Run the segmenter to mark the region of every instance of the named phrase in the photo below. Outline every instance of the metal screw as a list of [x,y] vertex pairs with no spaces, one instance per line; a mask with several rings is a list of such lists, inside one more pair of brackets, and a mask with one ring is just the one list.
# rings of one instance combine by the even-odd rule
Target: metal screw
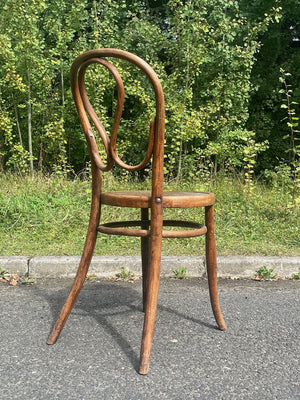
[[90,128],[88,128],[87,132],[91,138],[94,137],[94,136]]

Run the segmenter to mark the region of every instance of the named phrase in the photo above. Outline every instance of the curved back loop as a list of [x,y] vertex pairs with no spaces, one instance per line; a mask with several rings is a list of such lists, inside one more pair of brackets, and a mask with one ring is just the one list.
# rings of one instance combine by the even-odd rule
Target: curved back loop
[[[128,52],[116,49],[99,49],[85,52],[76,58],[71,67],[71,85],[73,96],[88,145],[92,160],[99,169],[103,171],[109,171],[113,166],[114,162],[121,167],[130,171],[136,171],[142,169],[149,161],[153,152],[163,158],[163,151],[157,146],[163,146],[164,130],[164,98],[162,88],[157,76],[151,67],[144,61],[140,58]],[[101,57],[111,57],[123,59],[135,65],[145,73],[152,85],[155,93],[156,105],[156,115],[150,123],[150,132],[148,146],[146,154],[143,160],[138,165],[129,165],[123,162],[118,155],[116,148],[117,140],[117,134],[121,119],[125,96],[124,87],[121,77],[116,68],[108,61]],[[109,136],[94,110],[88,98],[85,85],[85,74],[88,66],[92,64],[100,64],[106,67],[112,74],[116,82],[118,95],[117,103],[111,135]],[[92,131],[88,116],[93,122],[102,140],[107,156],[106,164],[101,159],[95,138]],[[162,165],[163,159],[158,163]]]

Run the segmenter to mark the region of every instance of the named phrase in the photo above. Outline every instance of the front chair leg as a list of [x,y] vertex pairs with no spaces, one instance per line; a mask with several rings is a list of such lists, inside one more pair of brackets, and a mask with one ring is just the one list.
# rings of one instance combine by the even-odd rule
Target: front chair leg
[[205,221],[207,229],[206,238],[206,260],[208,280],[210,297],[211,304],[215,319],[218,325],[221,330],[226,330],[227,328],[223,317],[221,311],[219,303],[218,295],[217,278],[217,264],[216,247],[215,238],[214,219],[213,206],[206,206],[205,209]]
[[82,257],[79,265],[78,270],[71,289],[57,321],[48,339],[47,344],[54,344],[57,340],[68,318],[84,283],[91,260],[93,253],[94,244],[96,241],[96,235],[93,235],[91,232],[87,234],[86,243]]
[[[145,312],[146,307],[147,295],[148,282],[149,272],[149,257],[150,237],[148,236],[144,237],[141,237],[141,250],[142,266],[142,270],[143,292],[143,311]],[[141,228],[144,229],[148,230],[149,228],[149,209],[147,208],[142,208],[141,211]]]
[[161,257],[161,238],[152,234],[151,236],[150,251],[149,269],[147,293],[147,298],[145,312],[143,332],[140,359],[139,373],[143,375],[147,374],[149,369],[150,360],[154,331],[158,297]]
[[159,275],[160,265],[155,265],[151,262],[150,266],[149,283],[148,287],[146,307],[145,312],[143,333],[141,351],[140,358],[140,362],[139,373],[143,375],[147,374],[149,370],[150,359],[153,339],[154,334],[155,320],[156,315],[158,294],[159,284]]
[[97,228],[99,224],[100,216],[100,204],[101,182],[101,174],[99,171],[95,171],[95,166],[93,173],[96,177],[93,176],[93,191],[89,225],[84,249],[74,282],[56,323],[48,339],[47,344],[54,344],[57,340],[69,316],[84,283],[93,254],[97,236]]

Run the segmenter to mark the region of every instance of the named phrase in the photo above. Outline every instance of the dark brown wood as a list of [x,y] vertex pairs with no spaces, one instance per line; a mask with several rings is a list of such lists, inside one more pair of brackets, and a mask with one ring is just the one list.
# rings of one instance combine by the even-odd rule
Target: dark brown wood
[[[162,87],[154,71],[145,61],[130,53],[117,49],[99,49],[86,52],[77,57],[71,67],[71,84],[73,96],[87,142],[91,158],[92,170],[92,199],[89,226],[84,250],[73,285],[56,323],[48,340],[48,344],[55,343],[73,307],[84,282],[92,257],[98,232],[114,235],[128,235],[141,237],[141,249],[143,280],[143,309],[145,313],[140,358],[139,374],[148,374],[153,338],[158,297],[160,270],[162,237],[191,237],[206,234],[206,258],[211,304],[216,321],[220,329],[225,330],[226,326],[219,305],[217,286],[217,263],[214,230],[213,205],[215,201],[215,194],[203,192],[191,192],[163,191],[164,130],[165,112]],[[106,57],[122,59],[127,61],[143,71],[151,83],[155,93],[156,107],[156,114],[150,123],[148,148],[144,158],[138,165],[128,165],[121,160],[117,151],[117,135],[121,119],[124,102],[125,91],[121,77],[116,68]],[[85,72],[91,64],[98,64],[110,71],[116,81],[118,96],[112,131],[109,136],[94,110],[88,98],[85,85]],[[119,191],[102,193],[102,172],[111,170],[114,164],[129,171],[137,171],[146,166],[152,156],[152,187],[150,191],[135,191],[129,192]],[[101,204],[112,206],[141,208],[141,221],[118,221],[99,225],[100,221]],[[188,208],[191,207],[205,207],[205,225],[190,221],[163,221],[163,208]],[[91,126],[90,119],[93,123],[95,128],[103,142],[107,157],[105,163],[100,157],[95,137]],[[162,226],[170,226],[183,229],[165,230]],[[149,209],[151,214],[149,219]]]
[[[142,221],[121,221],[106,223],[102,224],[98,226],[98,231],[105,234],[126,236],[147,237],[151,237],[151,230],[148,229],[149,227],[150,221],[148,221],[148,228],[146,229],[133,229],[128,227],[135,227],[139,225],[146,226],[142,219]],[[163,228],[162,235],[163,238],[184,238],[195,237],[203,235],[208,231],[205,225],[202,225],[193,221],[173,220],[163,220],[163,226],[192,228],[194,229],[182,230],[164,230]],[[147,211],[149,209],[141,209],[143,213],[143,211]]]

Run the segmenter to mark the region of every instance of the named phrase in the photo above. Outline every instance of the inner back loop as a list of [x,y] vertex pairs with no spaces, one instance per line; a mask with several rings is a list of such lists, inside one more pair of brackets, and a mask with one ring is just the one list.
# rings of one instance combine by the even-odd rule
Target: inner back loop
[[[138,165],[129,165],[123,162],[118,155],[116,147],[117,145],[117,136],[123,109],[125,93],[122,79],[119,73],[113,64],[102,58],[95,57],[89,59],[82,64],[78,74],[78,79],[80,96],[85,110],[93,122],[103,142],[104,147],[107,154],[107,164],[105,165],[102,161],[98,153],[98,162],[96,162],[98,168],[104,171],[108,171],[113,167],[114,162],[121,167],[129,171],[136,171],[144,168],[150,159],[153,151],[155,131],[155,119],[154,117],[150,123],[150,132],[148,146],[146,154],[143,160]],[[85,83],[85,74],[88,66],[92,64],[100,64],[106,67],[112,74],[116,82],[118,95],[117,100],[117,104],[112,127],[111,136],[108,135],[105,128],[99,119],[90,102],[87,95]],[[87,135],[91,137],[93,136],[92,130],[89,124]]]

